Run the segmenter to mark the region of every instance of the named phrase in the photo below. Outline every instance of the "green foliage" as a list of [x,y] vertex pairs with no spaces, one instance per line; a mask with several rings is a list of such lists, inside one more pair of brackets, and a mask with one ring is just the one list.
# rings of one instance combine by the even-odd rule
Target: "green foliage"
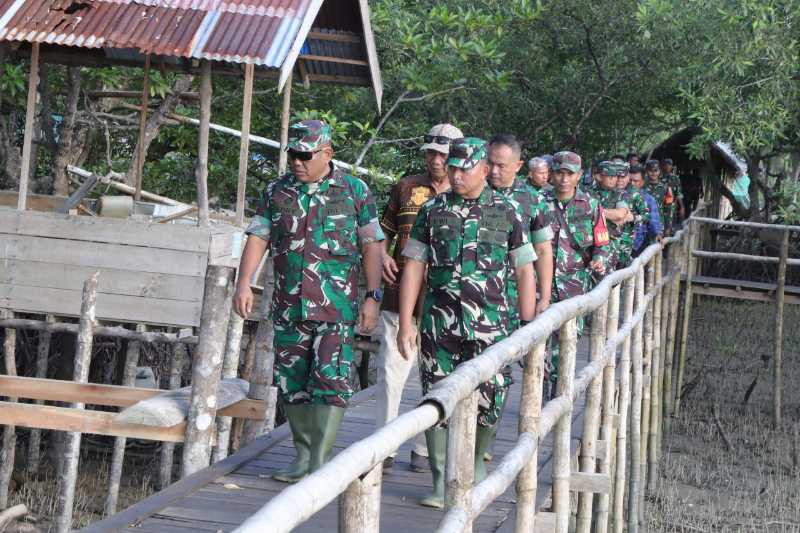
[[19,64],[4,63],[0,72],[0,93],[2,97],[20,106],[24,105],[27,88],[27,75],[23,65]]

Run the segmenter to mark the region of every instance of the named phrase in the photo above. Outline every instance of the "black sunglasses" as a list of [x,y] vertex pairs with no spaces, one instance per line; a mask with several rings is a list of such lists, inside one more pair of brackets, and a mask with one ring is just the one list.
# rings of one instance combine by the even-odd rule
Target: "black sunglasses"
[[445,145],[449,145],[452,140],[448,137],[444,136],[424,135],[424,143],[431,143]]
[[307,162],[311,160],[320,150],[308,152],[296,151],[292,150],[288,150],[287,154],[290,159],[304,161],[302,162]]

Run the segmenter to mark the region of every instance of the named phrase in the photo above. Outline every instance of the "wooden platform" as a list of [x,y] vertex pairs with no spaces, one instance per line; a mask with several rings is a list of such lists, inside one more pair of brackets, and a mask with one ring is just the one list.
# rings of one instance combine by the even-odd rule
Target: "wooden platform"
[[[81,531],[90,532],[127,531],[143,533],[187,533],[191,531],[230,532],[287,485],[270,479],[271,472],[289,463],[294,456],[288,426],[284,424],[267,436],[253,443],[227,459],[189,477],[113,516]],[[434,532],[443,512],[418,506],[417,500],[431,489],[431,474],[410,472],[408,461],[413,442],[406,442],[399,451],[394,468],[384,474],[381,507],[381,531],[409,533]],[[355,396],[339,434],[334,452],[366,436],[374,430],[375,386]],[[493,452],[497,460],[512,447],[516,438],[520,398],[521,367],[514,365],[514,380]],[[507,519],[513,515],[515,495],[512,487],[479,517],[475,525],[475,532],[511,531]],[[332,502],[309,521],[294,530],[300,532],[331,532],[337,529],[337,502]],[[552,445],[549,438],[540,450],[538,505],[543,505],[549,496]],[[414,376],[405,389],[401,411],[416,407],[421,394],[419,383]],[[573,435],[579,435],[582,428],[582,399],[574,413]],[[586,364],[588,341],[585,336],[579,350],[578,370]]]
[[[708,276],[692,276],[693,292],[698,294],[764,302],[774,302],[777,284],[742,280],[738,280]],[[791,304],[800,305],[800,286],[785,285],[785,304]]]

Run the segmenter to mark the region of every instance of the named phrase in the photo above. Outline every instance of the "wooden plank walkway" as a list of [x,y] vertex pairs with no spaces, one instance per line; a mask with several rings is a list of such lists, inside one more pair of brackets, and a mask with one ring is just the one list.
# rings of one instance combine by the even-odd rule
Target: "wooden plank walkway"
[[[87,532],[132,531],[143,533],[186,533],[191,531],[230,532],[288,485],[270,479],[271,472],[289,463],[294,455],[288,425],[283,425],[225,460],[182,480],[123,511],[83,530]],[[431,486],[430,473],[416,473],[409,470],[409,454],[414,442],[408,441],[400,449],[393,469],[384,473],[381,507],[381,530],[389,532],[419,533],[435,531],[443,512],[418,505],[417,500],[428,492]],[[373,387],[356,395],[338,435],[334,453],[374,431],[375,392]],[[515,444],[521,392],[521,368],[514,364],[514,380],[493,451],[496,462]],[[513,486],[486,510],[475,523],[474,532],[496,532],[513,513],[515,497]],[[338,502],[334,501],[307,522],[294,530],[303,533],[336,531]],[[552,444],[549,438],[540,449],[538,502],[541,507],[549,495]],[[421,393],[418,380],[413,375],[404,391],[401,412],[417,406]],[[583,400],[573,412],[573,445],[582,428]],[[579,370],[587,363],[588,334],[580,344],[577,366]]]

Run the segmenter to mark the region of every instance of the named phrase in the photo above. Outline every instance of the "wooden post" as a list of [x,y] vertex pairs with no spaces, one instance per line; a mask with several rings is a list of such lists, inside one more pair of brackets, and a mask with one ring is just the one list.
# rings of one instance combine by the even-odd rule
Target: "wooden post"
[[[629,336],[623,343],[620,365],[619,378],[619,398],[617,427],[616,466],[614,488],[613,520],[614,524],[614,533],[622,533],[625,526],[624,505],[624,498],[626,487],[627,436],[628,418],[628,412],[631,400],[630,376],[631,368],[631,337]],[[633,312],[633,303],[635,291],[635,278],[630,278],[623,282],[624,297],[623,324],[630,322]]]
[[[59,492],[54,523],[56,533],[66,533],[71,530],[73,513],[73,507],[79,460],[81,433],[75,432],[70,432],[65,435],[64,450],[62,459],[63,463],[61,470],[59,482]],[[95,323],[96,297],[99,276],[99,272],[95,272],[84,284],[83,290],[79,330],[76,340],[76,350],[73,380],[78,383],[87,383],[93,344],[93,330]],[[77,409],[84,409],[84,403],[73,403],[71,407]]]
[[[651,386],[653,374],[652,369],[655,330],[652,299],[645,311],[643,319],[643,346],[644,344],[642,363],[641,421],[640,444],[640,483],[638,512],[639,510],[639,525],[643,523],[644,518],[643,514],[645,487],[647,460],[649,453],[649,443],[651,400]],[[655,281],[655,258],[647,266],[647,272],[645,278],[645,286],[642,297],[654,291]]]
[[[632,357],[632,374],[631,389],[632,393],[631,410],[631,468],[628,493],[628,533],[634,533],[638,531],[639,521],[638,511],[641,469],[641,440],[643,375],[642,371],[643,365],[643,326],[642,322],[646,322],[646,317],[633,328],[631,353]],[[644,305],[644,275],[643,268],[640,268],[636,275],[635,299],[637,311]]]
[[290,72],[286,83],[284,86],[281,123],[280,141],[279,164],[278,171],[280,176],[287,171],[287,156],[286,147],[288,143],[288,134],[291,106],[291,98],[293,71]]
[[23,147],[18,194],[18,210],[23,211],[26,209],[28,187],[31,171],[31,156],[33,137],[33,132],[37,94],[37,90],[39,79],[39,43],[35,42],[31,44],[31,55],[26,106],[26,118],[23,142]]
[[[238,315],[235,311],[231,311],[228,327],[225,352],[223,360],[222,378],[236,378],[238,374],[239,361],[241,352],[241,343],[244,323],[244,319]],[[226,458],[229,454],[230,436],[232,420],[231,417],[218,417],[216,422],[217,426],[217,444],[213,451],[212,462],[216,463]]]
[[[111,463],[109,470],[109,488],[104,508],[104,516],[110,516],[116,513],[118,497],[123,466],[125,449],[127,439],[124,437],[117,437],[115,439]],[[122,380],[122,386],[135,386],[136,374],[140,353],[141,345],[139,341],[128,341]],[[137,324],[136,330],[143,333],[146,327],[142,324]]]
[[[184,367],[187,361],[188,351],[187,346],[181,343],[177,343],[173,345],[172,359],[171,357],[168,389],[173,390],[181,388],[181,379]],[[172,475],[175,444],[171,442],[161,442],[159,470],[159,490],[163,490],[172,483]]]
[[[652,494],[656,491],[657,480],[657,471],[660,446],[661,417],[662,351],[662,288],[655,297],[653,305],[653,343],[651,369],[650,404],[650,418],[648,440],[647,491]],[[654,278],[656,286],[662,279],[662,254],[658,253],[654,259]]]
[[785,229],[783,235],[781,246],[777,277],[775,320],[774,360],[773,419],[775,428],[779,428],[782,421],[782,399],[783,377],[783,356],[782,352],[783,342],[783,328],[786,272],[789,247],[789,239],[790,233],[789,229]]
[[688,224],[688,234],[685,259],[686,263],[686,277],[684,291],[683,313],[682,326],[680,337],[678,364],[675,395],[674,410],[674,416],[679,415],[685,366],[688,333],[690,325],[693,295],[693,287],[692,282],[696,261],[692,254],[695,248],[698,231],[697,222],[690,220]]
[[[570,407],[559,419],[554,428],[552,496],[552,507],[556,517],[555,533],[567,533],[569,528],[570,514],[570,499],[569,488],[571,469],[571,456],[570,447],[572,420],[572,406],[570,400]],[[576,319],[573,318],[562,324],[560,331],[560,345],[557,387],[557,396],[564,396],[571,399],[574,381],[577,344],[577,334]]]
[[[8,508],[10,485],[15,461],[16,439],[16,428],[12,425],[6,425],[3,430],[2,449],[0,449],[0,509]],[[17,376],[16,365],[16,329],[6,328],[4,334],[3,350],[4,354],[4,363],[6,375]],[[0,315],[4,318],[11,318],[14,314],[6,309],[0,309]],[[16,402],[17,398],[9,398],[9,402]]]
[[[526,356],[523,374],[518,430],[519,435],[526,432],[538,434],[541,409],[544,369],[543,365],[546,343],[542,342],[532,348]],[[537,485],[538,453],[538,447],[532,458],[521,471],[517,479],[516,489],[517,499],[515,533],[528,533],[534,530],[536,510],[535,505]]]
[[[476,390],[458,403],[448,423],[448,432],[445,474],[445,512],[454,507],[471,509],[471,494],[474,478],[475,445],[476,439],[478,399],[478,391]],[[472,529],[471,519],[462,531],[466,533],[471,533]]]
[[[36,368],[35,377],[40,378],[46,378],[47,374],[50,348],[52,333],[45,331],[40,331],[38,337]],[[41,433],[41,429],[32,429],[30,433],[27,454],[27,469],[30,474],[34,474],[38,473],[40,465]],[[55,322],[55,317],[49,313],[46,317],[46,322],[51,323]],[[43,405],[44,401],[38,400],[33,403],[39,405]]]
[[[610,476],[612,472],[613,428],[615,417],[614,410],[616,357],[611,357],[603,372],[602,393],[602,414],[600,428],[600,437],[606,444],[605,453],[600,457],[599,466],[599,473]],[[616,285],[612,290],[606,305],[607,310],[606,327],[606,339],[612,339],[617,333],[619,321],[620,293],[620,286]],[[609,503],[611,498],[609,494],[600,494],[599,497],[596,524],[596,533],[607,533],[608,529]]]
[[235,222],[238,227],[244,225],[244,217],[247,175],[249,154],[249,136],[251,124],[251,116],[253,85],[254,71],[254,65],[249,63],[245,65],[244,90],[242,116],[242,123],[238,174]]
[[146,141],[145,137],[149,96],[149,88],[150,66],[151,61],[150,54],[145,54],[145,61],[143,77],[143,84],[141,98],[141,108],[140,112],[138,146],[137,163],[134,188],[134,201],[140,201],[141,197],[143,182],[143,174],[144,162],[146,155],[145,145]]
[[350,483],[346,491],[340,496],[338,509],[339,523],[339,533],[378,533],[380,521],[380,506],[382,471],[382,464],[379,463],[366,474]]
[[200,117],[198,151],[198,158],[195,171],[197,194],[198,216],[198,225],[204,227],[209,225],[208,181],[209,128],[211,112],[212,82],[211,63],[207,60],[201,60],[200,108]]
[[[670,435],[674,401],[673,382],[673,365],[675,350],[680,298],[681,270],[675,273],[670,288],[668,310],[668,320],[665,355],[663,392],[664,404],[664,426],[663,431],[666,435]],[[672,255],[671,265],[683,265],[680,249],[677,245],[672,245],[671,249]]]
[[[580,453],[580,472],[595,473],[597,462],[596,448],[601,414],[601,400],[603,376],[599,373],[591,382],[586,394],[586,400],[584,410],[584,422]],[[595,310],[592,315],[590,346],[590,362],[602,359],[605,345],[606,323],[608,301]],[[591,529],[594,492],[581,492],[578,496],[576,527],[576,533],[589,533]]]
[[192,392],[182,456],[182,478],[208,466],[211,453],[211,442],[215,427],[214,421],[217,407],[217,398],[222,366],[222,358],[232,300],[231,292],[234,268],[209,264],[207,268],[198,344],[194,354],[192,374]]

